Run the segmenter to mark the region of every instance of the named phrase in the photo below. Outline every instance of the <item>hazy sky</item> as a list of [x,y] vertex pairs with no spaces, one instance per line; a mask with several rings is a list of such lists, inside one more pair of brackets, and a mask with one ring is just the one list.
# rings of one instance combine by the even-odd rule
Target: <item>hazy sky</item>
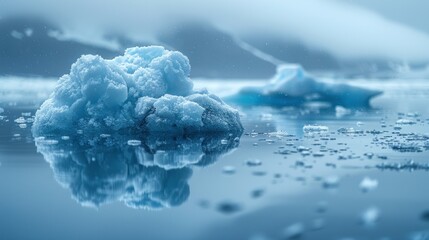
[[[210,1],[188,0],[85,0],[0,0],[0,14],[4,16],[22,14],[27,15],[31,14],[42,15],[59,23],[66,32],[66,37],[74,38],[84,42],[100,43],[105,32],[119,31],[135,39],[154,40],[158,33],[167,31],[178,24],[191,21],[207,22],[238,37],[257,36],[261,38],[274,36],[289,40],[297,40],[311,48],[325,50],[340,58],[351,59],[370,57],[394,59],[408,61],[429,61],[429,23],[426,11],[429,7],[428,1],[420,0],[395,1],[389,0],[268,0],[261,1],[235,0],[222,0]],[[112,47],[116,45],[104,41],[103,43]]]

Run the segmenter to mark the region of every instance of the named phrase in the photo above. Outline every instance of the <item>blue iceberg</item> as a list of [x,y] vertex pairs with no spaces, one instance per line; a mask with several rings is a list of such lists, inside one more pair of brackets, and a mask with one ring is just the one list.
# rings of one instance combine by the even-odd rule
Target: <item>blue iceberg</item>
[[71,67],[70,73],[65,75],[60,78],[54,91],[36,113],[33,131],[35,136],[50,134],[58,134],[75,133],[77,129],[86,132],[101,132],[106,133],[131,129],[143,132],[168,132],[174,134],[185,134],[207,132],[239,132],[243,130],[239,117],[238,111],[225,104],[221,99],[205,90],[195,90],[189,76],[191,68],[187,57],[176,51],[170,51],[158,46],[136,47],[127,49],[124,55],[108,60],[92,55],[82,55]]
[[75,137],[61,136],[39,137],[35,139],[37,151],[41,153],[52,169],[56,181],[63,187],[70,190],[73,198],[83,206],[95,207],[114,202],[122,202],[128,207],[140,209],[157,210],[178,206],[185,202],[189,198],[190,190],[188,182],[192,175],[193,169],[209,166],[218,160],[221,156],[230,152],[239,145],[239,136],[229,133],[221,133],[217,134],[184,136],[158,134],[154,135],[150,134],[131,135],[123,134],[102,135],[94,137],[79,136]]
[[280,65],[276,74],[269,84],[262,87],[251,87],[243,88],[238,94],[225,98],[226,101],[245,106],[270,106],[274,107],[295,106],[300,106],[312,102],[326,103],[333,107],[338,106],[349,108],[368,108],[370,99],[380,94],[381,91],[366,89],[345,84],[329,83],[317,80],[303,70],[300,65]]

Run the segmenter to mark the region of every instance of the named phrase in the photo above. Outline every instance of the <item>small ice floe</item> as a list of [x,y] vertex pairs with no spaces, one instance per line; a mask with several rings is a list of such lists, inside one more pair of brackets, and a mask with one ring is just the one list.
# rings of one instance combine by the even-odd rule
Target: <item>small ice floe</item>
[[236,172],[236,168],[233,166],[228,165],[223,167],[222,172],[226,174],[234,174]]
[[323,157],[325,154],[322,152],[314,152],[313,155],[313,157]]
[[27,122],[26,121],[24,117],[20,117],[16,119],[15,118],[14,122],[19,124],[23,124]]
[[259,166],[263,163],[258,159],[251,159],[246,161],[246,165],[251,167],[258,166]]
[[217,210],[222,213],[227,214],[232,214],[240,211],[241,209],[242,211],[242,206],[239,204],[235,202],[227,201],[226,201],[219,203],[217,206]]
[[226,139],[222,139],[221,142],[222,145],[224,145],[228,144],[228,140]]
[[133,146],[140,146],[141,145],[141,141],[140,140],[136,140],[132,139],[133,140],[128,140],[127,143],[128,145]]
[[357,124],[356,125],[359,127],[363,126],[364,124],[364,123],[359,121],[355,123]]
[[4,111],[4,109],[0,107],[0,113],[1,115]]
[[423,145],[417,142],[413,142],[409,141],[411,142],[397,142],[389,143],[389,147],[393,150],[401,152],[422,152],[423,150]]
[[416,124],[416,121],[414,119],[404,118],[402,119],[400,119],[396,121],[396,124],[401,125],[411,125]]
[[261,105],[277,107],[292,106],[304,106],[310,103],[318,103],[328,105],[332,107],[339,106],[347,108],[356,108],[369,107],[369,100],[382,93],[379,91],[366,89],[345,84],[331,83],[317,79],[305,72],[303,68],[299,65],[283,65],[278,67],[277,72],[268,85],[261,87],[250,87],[244,88],[237,94],[226,98],[226,100],[242,105],[253,106]]
[[62,138],[61,139],[65,141],[70,140],[70,137],[65,135],[60,137]]
[[376,207],[371,207],[363,211],[360,217],[361,223],[366,226],[374,226],[379,219],[380,215],[380,210]]
[[336,131],[339,133],[346,134],[362,134],[365,132],[362,130],[352,128],[348,128],[342,127],[344,128],[340,128]]
[[283,237],[286,239],[296,239],[300,238],[304,234],[305,228],[303,224],[301,223],[295,223],[287,227],[283,230]]
[[19,126],[19,128],[23,129],[27,128],[27,124],[23,123],[25,124],[21,124],[17,125]]
[[329,128],[327,126],[319,125],[305,125],[303,128],[303,132],[306,133],[324,133],[329,131]]
[[377,188],[378,186],[378,180],[367,177],[365,177],[361,182],[359,186],[362,191],[364,192],[368,192]]
[[411,160],[407,161],[409,162],[401,163],[383,163],[376,165],[376,169],[377,168],[381,170],[391,170],[402,171],[400,170],[411,171],[420,170],[429,171],[429,163],[417,163]]
[[337,188],[339,186],[340,178],[337,176],[329,176],[325,178],[324,178],[322,186],[327,189]]
[[86,133],[96,132],[101,133],[109,133],[131,129],[139,132],[152,133],[167,133],[176,135],[221,132],[228,132],[241,133],[243,129],[238,111],[225,103],[217,96],[210,93],[206,90],[194,89],[194,85],[189,76],[191,68],[188,58],[178,51],[171,51],[160,46],[136,47],[126,49],[124,54],[108,60],[96,55],[83,55],[71,66],[70,73],[62,76],[58,81],[55,90],[35,114],[35,119],[32,130],[35,136],[60,133],[72,133],[78,127]]

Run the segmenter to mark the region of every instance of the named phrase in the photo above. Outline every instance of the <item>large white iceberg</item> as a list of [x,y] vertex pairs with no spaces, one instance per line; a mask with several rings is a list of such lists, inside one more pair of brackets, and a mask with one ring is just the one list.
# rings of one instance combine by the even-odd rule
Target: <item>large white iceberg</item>
[[60,78],[54,91],[36,113],[33,129],[35,136],[46,134],[52,134],[74,132],[78,129],[87,132],[110,132],[128,129],[138,130],[142,132],[167,132],[175,134],[210,132],[241,132],[243,128],[240,121],[238,112],[226,104],[216,96],[204,90],[194,90],[192,81],[189,77],[191,68],[187,57],[176,51],[170,51],[158,46],[136,47],[127,49],[124,55],[108,60],[92,55],[83,55],[72,65],[70,73],[65,75]]
[[290,106],[299,106],[311,102],[320,102],[329,104],[333,107],[338,106],[349,108],[368,108],[370,99],[380,94],[380,91],[361,88],[345,84],[329,83],[317,80],[303,70],[301,65],[290,65],[282,65],[277,68],[277,73],[271,81],[266,85],[262,87],[248,87],[243,89],[237,94],[226,98],[227,101],[233,102],[241,105],[250,106],[264,105],[277,107]]

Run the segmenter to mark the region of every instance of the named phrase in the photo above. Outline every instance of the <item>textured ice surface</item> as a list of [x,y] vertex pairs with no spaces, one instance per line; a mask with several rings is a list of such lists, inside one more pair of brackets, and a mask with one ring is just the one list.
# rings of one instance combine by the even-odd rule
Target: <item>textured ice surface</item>
[[[208,166],[216,161],[221,155],[226,154],[238,146],[239,142],[233,140],[238,136],[224,133],[199,136],[195,135],[191,137],[164,135],[159,134],[142,136],[113,134],[109,136],[104,134],[94,138],[87,138],[83,136],[65,139],[61,137],[53,139],[41,137],[35,139],[38,152],[42,153],[45,159],[50,165],[59,184],[71,191],[73,198],[83,205],[96,207],[108,203],[120,201],[132,208],[155,209],[161,209],[180,205],[187,199],[190,193],[188,181],[192,174],[192,168]],[[228,139],[228,144],[221,144],[221,139]],[[53,140],[57,144],[50,144]],[[140,144],[135,144],[138,140]]]
[[348,108],[356,108],[369,107],[369,100],[373,97],[379,95],[381,91],[370,90],[345,84],[328,83],[317,80],[305,72],[301,66],[297,65],[283,65],[278,68],[277,73],[270,83],[263,87],[251,87],[242,89],[239,93],[228,98],[228,101],[234,102],[243,105],[253,106],[254,105],[265,105],[278,107],[287,106],[299,106],[311,102],[320,102],[327,103],[333,106],[340,106]]
[[34,135],[74,132],[78,129],[88,132],[111,132],[126,129],[135,129],[145,132],[167,132],[176,134],[206,132],[242,132],[242,127],[238,112],[226,104],[216,96],[209,93],[205,90],[194,90],[192,82],[189,77],[191,68],[188,59],[179,52],[166,50],[162,47],[153,46],[149,47],[136,47],[127,49],[124,55],[110,60],[103,59],[99,56],[85,55],[79,58],[71,67],[70,73],[65,75],[60,78],[54,91],[37,112],[33,128]]

